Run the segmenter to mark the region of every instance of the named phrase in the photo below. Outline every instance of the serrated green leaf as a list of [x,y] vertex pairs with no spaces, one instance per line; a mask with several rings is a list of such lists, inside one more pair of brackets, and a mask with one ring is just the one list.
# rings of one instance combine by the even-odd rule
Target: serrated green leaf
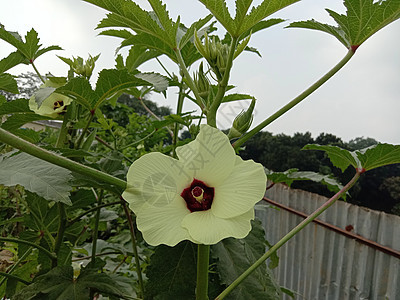
[[71,205],[69,194],[71,187],[68,182],[71,178],[71,172],[65,169],[24,153],[20,153],[12,156],[3,156],[0,162],[0,183],[6,186],[14,186],[19,184],[29,191],[36,193],[47,200],[51,200]]
[[200,19],[192,24],[191,25],[186,31],[182,37],[179,42],[179,48],[182,49],[192,38],[193,40],[194,32],[197,31],[198,31],[203,27],[211,20],[213,16],[210,13],[209,15],[205,17]]
[[0,73],[3,73],[17,65],[22,63],[27,64],[30,62],[18,51],[11,53],[0,61]]
[[168,87],[169,83],[168,79],[164,76],[156,73],[139,73],[134,76],[138,78],[139,78],[151,84],[155,89],[156,90],[160,92],[165,91]]
[[332,163],[343,171],[350,165],[359,170],[360,171],[366,171],[387,165],[400,163],[400,145],[384,144],[380,143],[364,149],[353,151],[353,152],[334,146],[307,145],[302,149],[309,150],[321,150],[326,152]]
[[5,73],[1,74],[0,75],[0,90],[7,91],[5,92],[10,92],[15,94],[19,94],[19,92],[17,82],[12,75]]
[[378,31],[394,21],[400,18],[400,1],[396,0],[377,1],[371,0],[344,0],[344,4],[347,9],[345,15],[328,9],[327,10],[331,17],[336,21],[339,26],[336,27],[314,21],[296,22],[290,25],[290,27],[295,27],[308,28],[323,31],[334,35],[345,47],[350,48],[354,51],[371,36]]
[[[28,32],[25,37],[25,43],[21,38],[18,33],[8,31],[4,29],[4,26],[0,26],[0,39],[2,39],[9,43],[18,49],[19,53],[22,54],[23,58],[28,60],[28,64],[30,60],[34,60],[43,54],[49,51],[54,50],[61,50],[60,46],[52,46],[45,48],[41,48],[42,44],[39,44],[39,40],[37,32],[33,28]],[[13,57],[13,63],[15,63],[16,56]]]
[[95,92],[97,101],[96,99],[95,107],[99,107],[104,101],[109,99],[114,96],[114,95],[127,89],[132,88],[139,86],[145,86],[152,85],[157,90],[161,91],[165,90],[168,86],[168,79],[161,75],[154,73],[139,73],[134,75],[126,70],[124,69],[120,70],[112,69],[105,69],[100,72],[98,80],[96,84],[96,88]]
[[113,13],[107,15],[107,17],[101,21],[97,28],[116,27],[126,27],[131,29],[138,33],[143,32],[151,35],[163,41],[172,49],[176,46],[176,32],[177,28],[175,24],[169,19],[168,14],[165,8],[159,0],[154,0],[150,3],[155,11],[156,12],[148,12],[144,10],[138,5],[132,1],[118,0],[83,0],[105,9]]
[[236,93],[235,94],[231,94],[224,96],[224,97],[222,102],[229,102],[243,100],[249,100],[254,99],[254,97],[250,95],[246,94],[242,94]]
[[301,149],[304,150],[320,150],[325,151],[333,165],[339,168],[344,172],[350,164],[355,168],[361,168],[361,164],[359,160],[355,154],[349,151],[336,146],[326,145],[308,144]]
[[161,55],[162,53],[157,50],[153,49],[147,49],[146,47],[140,46],[132,46],[126,59],[126,66],[127,70],[131,72],[135,70],[141,65],[146,62]]
[[336,37],[346,48],[350,48],[351,46],[345,35],[345,33],[340,27],[322,23],[318,22],[314,20],[310,20],[306,21],[293,22],[286,28],[300,28],[311,29],[321,31],[332,35]]
[[44,48],[39,49],[36,53],[35,52],[34,59],[35,59],[47,52],[55,50],[64,50],[60,47],[61,46],[54,45]]
[[171,60],[176,61],[176,57],[174,52],[172,48],[169,47],[167,43],[156,37],[146,33],[139,33],[135,35],[133,35],[128,39],[124,40],[121,44],[121,47],[130,46],[141,46],[147,48],[156,50],[162,53],[167,55]]
[[24,49],[23,48],[24,44],[21,37],[20,36],[17,32],[12,32],[5,30],[4,26],[0,24],[0,38],[13,46],[19,50],[27,57],[26,53],[23,52]]
[[58,220],[59,218],[57,206],[49,207],[49,202],[43,198],[34,193],[27,191],[26,202],[30,213],[25,215],[24,214],[25,221],[25,225],[31,229],[38,232],[42,231],[49,234],[56,233],[58,228]]
[[26,34],[25,38],[24,53],[27,53],[27,58],[33,59],[34,58],[36,53],[40,47],[39,40],[37,32],[33,29],[32,29]]
[[59,88],[57,88],[55,92],[66,96],[73,99],[81,104],[89,110],[91,110],[96,102],[97,98],[95,93],[92,88],[88,79],[81,77],[77,77],[68,81],[67,84]]
[[84,300],[89,299],[90,289],[93,289],[97,291],[101,294],[119,297],[123,299],[134,299],[133,290],[127,290],[125,285],[123,286],[118,283],[119,276],[114,276],[112,277],[104,273],[98,273],[98,269],[86,269],[82,270],[78,278],[74,279],[74,269],[70,266],[58,266],[47,273],[39,276],[35,280],[35,282],[21,290],[15,295],[13,299],[18,300],[43,299],[55,299],[60,300],[65,299]]
[[207,8],[229,33],[233,33],[235,28],[235,24],[230,14],[227,6],[225,2],[225,0],[199,0],[200,2],[204,4]]
[[176,41],[177,31],[176,25],[170,18],[165,3],[164,6],[160,0],[148,0],[153,10],[153,11],[157,17],[157,20],[160,24],[165,33],[168,37],[169,42],[173,42],[169,44],[171,45],[176,45]]
[[360,160],[362,166],[366,171],[377,168],[383,166],[393,164],[400,163],[400,145],[382,144],[381,143],[376,145],[360,150],[355,151],[359,160]]
[[18,99],[11,101],[7,102],[0,106],[0,115],[4,115],[18,113],[33,113],[29,108],[29,100],[20,98],[22,99]]
[[28,113],[26,114],[15,114],[11,116],[7,117],[6,121],[1,125],[2,128],[9,131],[13,131],[18,129],[24,125],[31,122],[42,120],[49,120],[53,119],[51,118],[33,113]]
[[105,30],[100,33],[99,35],[112,36],[121,38],[126,39],[130,38],[133,34],[129,31],[124,29],[125,30],[121,30],[109,29],[110,30]]
[[[260,221],[257,220],[252,222],[253,229],[246,238],[240,240],[232,238],[225,239],[215,245],[212,245],[212,256],[218,259],[216,264],[221,278],[221,283],[229,285],[259,258],[265,253],[266,242],[265,239],[265,233]],[[269,299],[280,299],[281,291],[279,286],[275,282],[271,270],[269,270],[266,264],[260,266],[236,287],[228,297],[228,299],[244,299],[248,300]]]
[[294,181],[303,180],[309,180],[320,183],[324,185],[331,191],[335,193],[342,189],[342,184],[332,177],[328,175],[320,174],[315,172],[309,171],[297,171],[299,170],[294,168],[288,170],[284,172],[274,172],[270,170],[265,169],[268,179],[269,180],[275,183],[285,183],[290,187]]
[[[236,22],[235,18],[235,28],[233,32],[230,32],[233,37],[238,37],[242,35],[242,34],[250,29],[264,19],[270,15],[286,7],[299,1],[300,0],[264,0],[261,4],[256,7],[253,7],[250,13],[244,17],[239,18]],[[241,5],[237,6],[241,9],[245,9],[246,7]]]

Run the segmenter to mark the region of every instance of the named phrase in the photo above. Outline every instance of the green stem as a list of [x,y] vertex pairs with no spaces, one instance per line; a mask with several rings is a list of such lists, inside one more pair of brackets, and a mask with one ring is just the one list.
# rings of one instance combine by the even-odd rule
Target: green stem
[[81,164],[59,155],[39,147],[16,136],[1,128],[0,129],[0,141],[5,143],[15,148],[41,159],[51,163],[62,167],[72,171],[101,181],[109,184],[114,185],[122,189],[126,189],[126,182],[118,178],[112,176],[108,174],[92,168]]
[[[59,217],[59,221],[57,233],[57,236],[54,247],[54,252],[56,253],[57,257],[63,242],[65,230],[66,230],[67,220],[66,211],[64,203],[58,202],[57,205],[58,205]],[[57,266],[57,258],[56,258],[52,260],[52,266],[53,268]]]
[[227,64],[222,79],[218,84],[218,90],[216,95],[212,103],[209,111],[207,115],[207,119],[210,125],[216,128],[216,115],[219,108],[221,104],[227,88],[230,76],[230,72],[233,65],[234,55],[238,41],[238,37],[233,37],[231,43],[229,52],[227,60]]
[[196,300],[208,300],[208,277],[209,261],[209,257],[210,245],[198,244],[197,263],[197,275],[196,296]]
[[243,273],[230,285],[218,296],[214,300],[221,300],[226,296],[236,287],[248,276],[258,267],[262,264],[275,252],[288,241],[306,226],[332,205],[339,199],[341,195],[349,190],[355,183],[361,175],[362,171],[357,170],[357,171],[353,178],[338,192],[331,198],[315,211],[300,223],[287,234],[279,241],[273,246],[260,258],[251,266]]
[[197,87],[189,73],[186,66],[180,51],[179,49],[174,49],[178,62],[178,64],[184,76],[181,78],[184,78],[186,83],[189,87],[193,93],[195,97],[197,105],[203,110],[207,107],[206,106],[202,98],[199,94]]
[[349,50],[344,58],[336,65],[317,81],[303,92],[287,104],[272,115],[266,119],[243,136],[240,139],[233,143],[233,147],[236,149],[261,130],[291,109],[302,101],[321,86],[340,70],[351,58],[354,54],[353,50]]
[[135,231],[133,223],[131,214],[125,202],[122,203],[124,210],[124,211],[128,221],[131,236],[132,246],[133,250],[135,259],[136,269],[137,274],[139,283],[140,290],[139,297],[143,297],[144,295],[144,284],[142,275],[141,268],[138,251],[138,247],[137,245]]
[[[11,274],[20,264],[31,252],[33,248],[34,247],[29,247],[27,251],[19,258],[17,262],[16,262],[8,269],[6,274]],[[1,279],[0,283],[0,287],[6,281],[6,277],[5,277]]]
[[88,120],[86,124],[79,137],[78,141],[76,143],[75,147],[76,149],[80,149],[83,142],[84,136],[85,136],[92,121],[94,117],[94,110],[93,113],[91,112]]
[[34,70],[42,82],[45,83],[45,82],[44,78],[43,78],[38,70],[35,65],[32,59],[30,62]]
[[43,247],[39,245],[32,242],[16,238],[2,237],[0,237],[0,241],[7,242],[19,243],[28,245],[38,249],[38,250],[43,252],[45,254],[51,259],[56,258],[56,254],[52,253]]
[[95,262],[97,247],[97,243],[99,227],[100,217],[101,207],[103,196],[104,191],[102,189],[99,196],[95,195],[97,199],[97,205],[96,209],[97,209],[95,220],[95,225],[93,233],[93,239],[92,237],[93,242],[92,243],[92,253],[91,262],[93,266],[95,266]]
[[88,214],[101,208],[118,204],[120,204],[123,202],[121,201],[116,201],[109,203],[105,203],[101,205],[99,205],[84,212],[78,216],[68,222],[68,226],[70,226],[77,222],[78,221],[84,216]]
[[[178,97],[177,108],[176,112],[178,115],[182,113],[183,107],[184,98],[183,91],[184,93],[183,86],[183,77],[180,86],[179,95]],[[173,149],[174,157],[176,157],[176,156],[175,150],[177,145],[178,139],[179,125],[180,124],[176,123],[175,124],[173,135]]]
[[8,273],[0,272],[0,276],[4,276],[4,277],[16,280],[25,284],[25,285],[29,285],[31,283],[29,282],[24,280],[19,277]]

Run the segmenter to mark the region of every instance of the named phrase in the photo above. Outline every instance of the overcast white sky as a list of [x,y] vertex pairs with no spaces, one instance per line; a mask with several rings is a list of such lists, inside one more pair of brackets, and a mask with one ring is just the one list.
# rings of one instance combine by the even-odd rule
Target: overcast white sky
[[[322,132],[331,133],[340,137],[346,141],[361,136],[374,138],[382,142],[400,144],[400,21],[396,21],[373,36],[359,48],[356,54],[348,64],[326,84],[287,114],[264,129],[272,132],[290,134],[309,131],[315,136]],[[252,94],[257,100],[254,124],[257,124],[295,97],[336,64],[345,54],[347,50],[333,37],[321,32],[301,29],[283,29],[291,21],[313,19],[334,24],[323,8],[328,8],[344,13],[343,0],[303,0],[271,16],[289,21],[253,35],[249,45],[261,51],[262,59],[252,53],[244,53],[235,61],[231,82],[237,86],[235,92]],[[88,53],[94,55],[101,53],[95,71],[114,66],[114,52],[121,41],[117,38],[101,36],[94,29],[99,21],[105,16],[105,11],[81,0],[0,0],[0,21],[8,30],[17,31],[23,35],[33,27],[38,33],[44,46],[60,45],[65,51],[55,51],[43,56],[36,61],[38,69],[43,73],[50,72],[57,76],[66,76],[68,66],[57,58],[56,54],[66,57],[77,56],[87,57]],[[208,14],[203,5],[196,0],[164,0],[174,20],[180,14],[182,22],[186,25]],[[236,103],[223,106],[219,118],[219,124],[221,128],[229,127],[233,118],[241,109],[241,105]],[[158,103],[176,109],[176,90],[170,90],[167,100],[161,97],[154,98]],[[14,49],[0,39],[0,58],[6,57]],[[10,72],[17,75],[22,72],[33,71],[27,66],[13,68]],[[143,66],[142,71],[150,71],[156,67],[162,72],[155,63],[151,63]],[[162,61],[177,73],[177,69],[163,56]],[[196,108],[188,102],[183,108],[188,111]],[[145,0],[137,1],[145,9],[149,8]],[[234,0],[226,1],[233,7]],[[247,108],[247,103],[243,101],[243,106]],[[225,32],[220,30],[221,37]],[[254,4],[262,2],[257,0]]]

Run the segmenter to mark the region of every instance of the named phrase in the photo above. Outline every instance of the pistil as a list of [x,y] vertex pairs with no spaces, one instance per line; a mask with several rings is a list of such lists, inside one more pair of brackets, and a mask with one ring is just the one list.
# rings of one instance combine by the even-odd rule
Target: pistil
[[195,186],[192,190],[191,192],[193,197],[195,198],[197,202],[202,203],[203,199],[204,199],[203,194],[204,196],[204,191],[201,187],[197,186]]

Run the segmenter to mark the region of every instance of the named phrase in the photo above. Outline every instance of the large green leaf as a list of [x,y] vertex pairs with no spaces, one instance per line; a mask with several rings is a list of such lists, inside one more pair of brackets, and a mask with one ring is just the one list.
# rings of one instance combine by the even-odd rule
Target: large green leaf
[[345,15],[328,9],[327,10],[330,15],[337,23],[338,27],[325,24],[312,20],[307,21],[295,22],[289,25],[289,27],[295,27],[312,29],[322,31],[334,35],[345,47],[350,48],[354,51],[373,34],[394,21],[400,18],[400,0],[394,0],[378,1],[370,0],[344,0],[344,4],[347,9]]
[[258,6],[252,8],[249,14],[247,14],[253,1],[251,0],[236,0],[236,14],[234,20],[231,16],[228,10],[225,0],[200,0],[224,27],[229,32],[231,36],[239,38],[243,33],[248,32],[261,21],[272,14],[300,0],[265,0]]
[[232,34],[234,32],[235,28],[235,24],[230,14],[227,6],[225,2],[225,0],[200,0],[214,16],[223,26],[228,32]]
[[152,85],[156,90],[160,91],[164,91],[168,86],[168,79],[160,74],[150,73],[138,73],[134,75],[126,70],[106,69],[100,72],[98,80],[96,84],[96,88],[95,92],[97,97],[96,107],[100,106],[104,101],[109,99],[116,94],[127,89],[132,88],[139,86],[145,86]]
[[98,28],[114,27],[123,27],[130,28],[136,32],[144,32],[156,37],[168,44],[171,49],[176,47],[177,24],[173,23],[169,17],[165,7],[159,0],[155,0],[149,1],[153,8],[154,12],[149,12],[144,10],[133,1],[117,0],[83,0],[103,8],[111,12],[106,18],[102,20],[98,26]]
[[25,153],[22,153],[14,155],[9,155],[0,157],[0,184],[7,186],[14,186],[18,184],[23,186],[29,191],[36,193],[47,200],[51,200],[64,203],[70,205],[69,192],[72,189],[68,182],[71,178],[71,172],[63,168],[44,161]]
[[76,77],[68,81],[66,85],[63,86],[56,89],[56,93],[62,94],[75,100],[88,109],[91,110],[96,102],[97,99],[95,93],[92,88],[87,78],[80,77]]
[[363,149],[354,151],[350,151],[334,146],[324,146],[312,144],[306,146],[302,149],[309,150],[320,150],[325,151],[334,166],[338,167],[343,171],[350,165],[361,172],[362,171],[366,171],[387,165],[400,163],[400,145],[383,144],[379,144]]
[[70,266],[60,266],[51,270],[47,273],[36,278],[32,284],[21,290],[14,296],[13,300],[21,300],[40,299],[65,300],[69,299],[80,300],[86,300],[90,298],[90,288],[102,294],[116,297],[120,297],[117,299],[135,299],[133,289],[128,289],[126,284],[123,285],[119,283],[120,281],[125,283],[125,279],[117,276],[111,276],[104,273],[99,273],[97,269],[83,269],[77,279],[74,279],[74,269]]
[[[238,37],[251,28],[267,17],[276,12],[286,7],[301,0],[265,0],[258,6],[252,8],[251,12],[242,19],[242,21],[240,17],[237,21],[235,17],[235,31],[233,35],[234,36]],[[236,0],[236,16],[240,15],[238,9],[247,11],[248,7],[242,5],[237,4],[241,2],[240,0]]]
[[[52,46],[45,48],[40,48],[43,46],[39,42],[40,40],[36,31],[32,29],[26,34],[25,39],[25,43],[19,34],[15,32],[8,32],[0,23],[0,39],[2,39],[15,47],[23,57],[29,61],[33,61],[41,55],[49,51],[56,50],[62,50],[62,48],[58,46]],[[15,55],[11,58],[14,61],[9,64],[13,64],[17,61]],[[17,58],[20,59],[22,63],[22,58]],[[9,55],[8,59],[10,59]]]
[[8,117],[6,121],[2,124],[2,128],[9,131],[13,131],[18,129],[25,124],[28,123],[35,121],[44,120],[48,120],[53,119],[48,117],[47,117],[33,113],[23,113],[21,114],[15,114],[11,116]]
[[29,59],[28,61],[19,51],[17,51],[10,53],[7,57],[3,58],[0,62],[0,73],[2,73],[12,68],[17,65],[22,63],[27,64],[29,63]]
[[1,74],[0,75],[0,90],[7,91],[5,92],[10,92],[16,94],[20,93],[19,92],[17,84],[17,82],[12,75],[5,73]]
[[[221,283],[228,285],[231,283],[265,253],[266,248],[265,233],[260,221],[257,220],[252,222],[253,228],[249,235],[245,238],[240,240],[232,238],[224,239],[219,243],[212,246],[212,256],[218,260],[216,264],[220,275]],[[269,299],[280,299],[281,292],[280,288],[275,282],[272,273],[268,268],[266,263],[260,266],[241,283],[226,299],[244,299],[248,300]]]
[[179,42],[179,48],[182,49],[192,38],[193,40],[194,32],[197,31],[198,31],[203,27],[211,20],[213,16],[210,13],[209,15],[205,17],[200,19],[192,24],[184,33]]
[[28,100],[26,99],[15,99],[17,100],[10,101],[0,105],[0,115],[4,115],[18,113],[33,113],[29,108]]
[[329,175],[326,175],[310,171],[299,171],[295,169],[290,169],[284,172],[275,172],[265,169],[267,175],[267,179],[275,183],[282,183],[282,182],[286,184],[290,187],[293,182],[296,181],[310,180],[316,182],[318,182],[324,185],[331,191],[335,193],[341,190],[342,186],[336,179]]
[[146,285],[146,296],[150,299],[156,298],[163,299],[195,299],[196,274],[197,246],[185,240],[174,247],[170,247],[162,245],[157,247],[154,253],[151,257],[151,262],[147,269],[146,277],[148,277],[148,281]]

